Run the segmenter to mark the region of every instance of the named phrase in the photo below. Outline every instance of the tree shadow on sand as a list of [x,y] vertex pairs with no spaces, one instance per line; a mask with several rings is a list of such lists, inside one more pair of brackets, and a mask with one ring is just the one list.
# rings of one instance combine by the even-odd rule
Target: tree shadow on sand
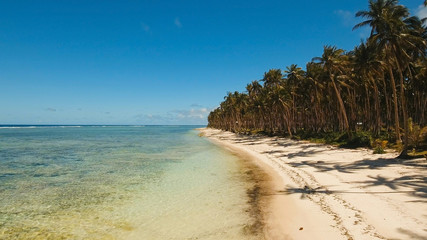
[[[319,172],[337,171],[343,173],[354,173],[358,171],[371,170],[377,170],[393,166],[411,166],[422,170],[427,170],[427,165],[426,161],[422,159],[418,159],[403,161],[397,159],[387,158],[381,158],[376,160],[366,159],[347,164],[335,162],[317,161],[303,161],[287,163],[293,167],[298,168],[302,166],[309,166],[314,168]],[[367,190],[370,188],[378,186],[386,186],[391,190],[390,193],[406,193],[412,196],[427,199],[427,176],[420,173],[413,172],[415,173],[408,173],[404,176],[394,177],[384,177],[379,174],[375,176],[368,175],[368,180],[352,182]],[[304,193],[303,189],[286,189],[286,193]],[[344,194],[349,193],[360,193],[358,192],[335,191],[335,192]],[[368,193],[380,194],[381,193],[389,193],[387,192],[375,192],[368,191]],[[411,190],[405,191],[397,191],[402,188]],[[416,200],[420,202],[425,200]]]
[[275,192],[275,195],[285,194],[286,195],[297,194],[301,194],[300,198],[303,199],[307,197],[307,195],[316,194],[352,194],[356,195],[373,194],[377,195],[388,194],[401,194],[401,193],[413,195],[425,198],[427,197],[427,190],[426,186],[421,186],[413,190],[402,190],[380,191],[357,191],[335,190],[330,190],[323,187],[313,188],[306,186],[302,188],[287,188],[283,190]]
[[[422,236],[409,230],[401,228],[398,229],[399,232],[408,236],[408,239],[423,240],[427,239],[427,235]],[[425,229],[424,231],[426,231]]]
[[326,172],[335,170],[339,172],[346,173],[353,173],[357,171],[369,169],[380,169],[385,168],[391,166],[409,166],[426,169],[427,171],[427,162],[422,159],[416,159],[404,161],[398,159],[392,158],[380,158],[378,159],[365,159],[353,162],[348,164],[344,164],[339,162],[329,161],[303,161],[288,163],[290,165],[297,168],[305,165],[316,168],[320,172]]
[[235,143],[238,143],[246,145],[255,145],[261,143],[261,139],[262,141],[264,138],[260,136],[256,135],[252,135],[246,136],[248,135],[237,135],[240,137],[228,138],[229,137],[225,138],[231,140]]

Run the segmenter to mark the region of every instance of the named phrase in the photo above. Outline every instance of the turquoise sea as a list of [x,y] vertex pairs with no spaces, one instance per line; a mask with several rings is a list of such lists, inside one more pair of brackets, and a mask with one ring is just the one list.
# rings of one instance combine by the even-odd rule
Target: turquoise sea
[[199,136],[195,126],[0,126],[0,239],[255,239],[259,237],[249,229],[255,220],[250,214],[250,207],[247,191],[252,186],[242,167],[241,160]]

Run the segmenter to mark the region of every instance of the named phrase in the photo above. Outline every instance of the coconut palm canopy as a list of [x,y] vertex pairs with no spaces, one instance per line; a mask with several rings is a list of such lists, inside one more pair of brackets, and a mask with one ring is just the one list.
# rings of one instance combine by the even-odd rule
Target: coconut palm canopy
[[346,132],[348,138],[361,131],[369,132],[373,138],[386,135],[387,139],[398,144],[402,143],[402,157],[407,155],[408,146],[415,142],[410,138],[415,125],[420,129],[427,125],[426,29],[418,17],[410,15],[409,10],[396,0],[369,0],[367,9],[357,12],[360,22],[354,26],[354,29],[366,26],[370,27],[370,36],[353,49],[347,51],[336,46],[325,46],[322,56],[315,57],[306,66],[305,70],[293,64],[284,70],[273,69],[265,73],[263,80],[250,83],[247,87],[247,92],[229,94],[223,103],[209,115],[209,126],[237,132],[262,131],[269,134],[292,135],[304,133],[335,132]]

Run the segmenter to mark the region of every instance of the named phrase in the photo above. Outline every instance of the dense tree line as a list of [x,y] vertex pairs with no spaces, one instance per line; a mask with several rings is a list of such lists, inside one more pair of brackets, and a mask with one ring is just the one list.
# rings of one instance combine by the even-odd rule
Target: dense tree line
[[427,125],[427,69],[426,50],[427,30],[422,23],[426,20],[410,15],[406,7],[399,4],[398,0],[369,0],[369,10],[357,12],[356,16],[364,19],[354,29],[367,26],[371,29],[370,36],[351,51],[345,51],[334,46],[325,46],[322,56],[313,58],[306,66],[305,70],[293,64],[289,66],[283,71],[279,69],[272,69],[265,73],[263,79],[247,84],[245,92],[229,92],[218,108],[212,111],[208,117],[208,126],[235,132],[262,131],[267,133],[293,136],[301,131],[320,132],[345,132],[349,138],[358,131],[367,131],[376,137],[386,132],[392,141],[403,144],[402,156],[406,156],[409,140],[409,132],[415,124],[422,127]]

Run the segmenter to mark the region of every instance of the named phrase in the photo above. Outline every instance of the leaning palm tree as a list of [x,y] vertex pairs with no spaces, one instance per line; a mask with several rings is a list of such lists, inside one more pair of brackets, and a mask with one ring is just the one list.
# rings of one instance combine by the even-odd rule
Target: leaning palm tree
[[325,46],[324,51],[321,57],[317,57],[313,58],[313,61],[317,61],[322,67],[326,73],[327,73],[336,95],[339,105],[341,116],[342,114],[344,128],[345,128],[351,137],[351,131],[348,120],[346,109],[343,102],[340,91],[337,85],[337,81],[338,81],[344,77],[344,73],[348,64],[347,57],[342,49],[338,49],[334,46]]
[[314,117],[312,117],[312,123],[310,124],[313,130],[317,132],[321,130],[325,130],[326,122],[331,122],[327,120],[326,113],[322,108],[322,101],[325,97],[326,94],[324,92],[325,88],[325,84],[322,83],[322,75],[325,73],[319,63],[309,62],[306,66],[306,78],[310,85],[312,85],[312,92],[309,92],[306,94],[311,96],[309,107],[309,109],[312,109],[312,113]]
[[[353,30],[362,27],[367,26],[371,26],[371,34],[369,38],[370,42],[379,46],[378,51],[382,51],[386,57],[386,61],[388,61],[387,68],[390,76],[391,85],[393,93],[394,110],[395,126],[396,137],[398,142],[401,142],[400,132],[399,115],[397,97],[397,91],[393,71],[393,63],[394,59],[391,52],[392,47],[386,44],[389,38],[381,35],[387,34],[387,28],[391,24],[386,20],[391,18],[386,15],[390,15],[390,12],[393,12],[393,7],[397,5],[398,0],[369,0],[369,11],[360,11],[356,13],[356,17],[362,17],[368,19],[354,26]],[[377,43],[378,40],[384,40]]]
[[398,4],[398,0],[369,0],[369,11],[360,11],[355,15],[358,17],[363,17],[367,19],[353,27],[357,28],[368,25],[372,27],[369,41],[378,45],[380,50],[385,54],[385,60],[387,64],[393,92],[394,104],[395,127],[397,142],[401,141],[398,109],[397,92],[393,69],[397,69],[397,72],[400,78],[400,93],[401,107],[404,119],[405,139],[403,149],[400,157],[404,157],[407,155],[408,133],[408,114],[406,109],[405,92],[405,82],[403,73],[408,64],[411,59],[409,51],[420,50],[427,43],[420,37],[412,34],[405,21],[409,16],[409,12],[407,8]]

